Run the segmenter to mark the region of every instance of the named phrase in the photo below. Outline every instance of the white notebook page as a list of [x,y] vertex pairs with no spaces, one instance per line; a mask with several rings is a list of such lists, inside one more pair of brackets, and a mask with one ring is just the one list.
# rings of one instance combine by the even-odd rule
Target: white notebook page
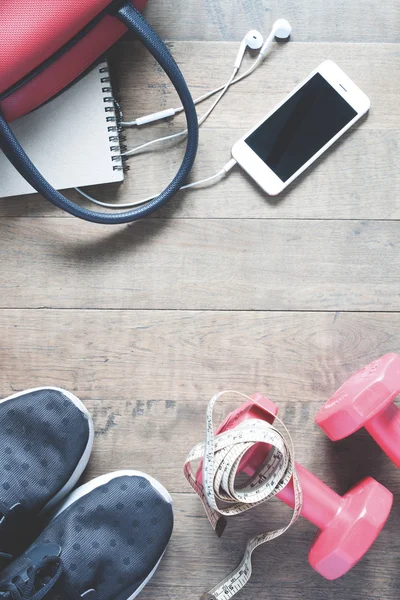
[[[115,122],[107,121],[107,117],[111,118],[115,117],[113,103],[104,101],[112,96],[111,92],[104,89],[110,87],[110,83],[102,81],[108,78],[107,63],[100,63],[88,74],[59,96],[37,110],[25,116],[11,124],[14,133],[31,160],[48,181],[57,189],[62,189],[122,181],[124,177],[121,167],[120,152],[110,148],[119,146],[118,142],[110,141],[110,137],[119,135],[115,132],[108,131],[109,127],[115,126]],[[19,175],[0,150],[0,198],[31,193],[36,191]],[[117,160],[112,161],[112,156],[116,156]],[[108,106],[111,112],[105,112]]]

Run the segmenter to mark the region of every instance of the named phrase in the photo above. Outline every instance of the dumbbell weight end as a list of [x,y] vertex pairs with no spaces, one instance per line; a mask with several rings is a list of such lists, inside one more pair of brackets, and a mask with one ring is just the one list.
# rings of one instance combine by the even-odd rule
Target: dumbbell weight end
[[390,353],[378,359],[352,375],[323,406],[318,413],[315,420],[332,441],[343,439],[363,427],[368,431],[373,438],[394,463],[400,468],[400,410],[393,402],[400,391],[400,355]]
[[[301,465],[296,462],[296,468],[303,494],[303,504],[301,515],[320,529],[314,539],[308,556],[311,566],[326,579],[333,580],[343,576],[363,557],[378,536],[389,516],[393,501],[393,496],[390,491],[369,476],[353,487],[342,498],[329,487]],[[294,494],[293,479],[276,497],[292,508],[294,507]],[[243,463],[243,471],[251,477],[254,473],[254,460],[251,460],[251,467]],[[264,449],[264,460],[268,450]]]
[[393,502],[393,494],[374,479],[367,477],[352,488],[340,499],[340,507],[334,518],[319,531],[312,543],[308,558],[312,567],[324,577],[329,580],[337,579],[345,574],[360,560],[373,544],[388,519]]

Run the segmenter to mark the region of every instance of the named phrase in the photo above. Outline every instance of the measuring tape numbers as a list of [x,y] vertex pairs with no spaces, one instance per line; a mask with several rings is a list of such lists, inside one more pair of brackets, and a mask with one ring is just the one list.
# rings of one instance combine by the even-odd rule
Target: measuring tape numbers
[[[295,466],[293,442],[287,428],[278,417],[274,416],[283,428],[284,434],[265,420],[252,418],[243,421],[233,428],[214,435],[213,408],[222,395],[235,394],[252,401],[250,397],[236,391],[223,391],[213,397],[208,406],[206,416],[206,432],[205,441],[198,444],[192,449],[187,457],[184,468],[185,477],[202,502],[208,519],[218,536],[222,535],[226,525],[226,517],[237,515],[253,508],[269,500],[282,490],[293,478],[294,496],[294,509],[289,523],[284,527],[254,536],[247,544],[242,561],[235,569],[216,586],[203,595],[203,600],[228,600],[243,588],[250,579],[252,571],[252,554],[257,547],[280,536],[287,531],[300,515],[303,504],[302,492]],[[240,472],[239,466],[246,453],[256,444],[261,442],[269,445],[271,449],[266,459],[246,482],[239,486],[235,485],[236,476]],[[190,466],[192,462],[202,460],[202,474],[195,477]]]

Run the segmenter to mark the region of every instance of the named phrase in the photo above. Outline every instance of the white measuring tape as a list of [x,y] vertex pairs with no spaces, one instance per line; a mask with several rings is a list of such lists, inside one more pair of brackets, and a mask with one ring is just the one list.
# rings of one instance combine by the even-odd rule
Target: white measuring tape
[[[257,535],[248,542],[241,563],[226,577],[202,597],[206,600],[228,600],[246,585],[251,576],[252,570],[251,556],[253,552],[258,546],[278,537],[287,531],[300,515],[303,503],[302,492],[295,466],[293,442],[287,428],[279,418],[275,417],[284,429],[284,435],[272,425],[259,419],[247,419],[233,429],[214,435],[213,414],[214,405],[223,394],[237,394],[248,401],[252,399],[237,391],[223,391],[213,397],[208,406],[206,416],[206,439],[191,450],[185,462],[184,473],[187,480],[202,501],[207,516],[214,529],[220,537],[226,527],[226,516],[233,516],[246,511],[270,499],[282,490],[293,477],[294,495],[294,508],[291,520],[285,527]],[[272,448],[266,460],[252,477],[243,485],[235,487],[235,480],[240,462],[248,450],[255,444],[261,442],[270,444]],[[191,462],[203,459],[202,475],[203,486],[197,481],[191,469]],[[223,502],[225,506],[221,507],[218,502]]]

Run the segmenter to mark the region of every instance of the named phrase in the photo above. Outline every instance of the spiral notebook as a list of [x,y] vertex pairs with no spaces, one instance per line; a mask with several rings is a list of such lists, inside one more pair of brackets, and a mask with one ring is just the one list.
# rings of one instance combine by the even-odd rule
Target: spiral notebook
[[[121,159],[120,140],[107,63],[103,62],[62,94],[32,113],[23,117],[12,124],[12,128],[25,151],[36,166],[56,189],[63,189],[115,182],[121,182],[124,178],[123,164]],[[24,180],[0,151],[0,198],[35,193],[34,189]]]

